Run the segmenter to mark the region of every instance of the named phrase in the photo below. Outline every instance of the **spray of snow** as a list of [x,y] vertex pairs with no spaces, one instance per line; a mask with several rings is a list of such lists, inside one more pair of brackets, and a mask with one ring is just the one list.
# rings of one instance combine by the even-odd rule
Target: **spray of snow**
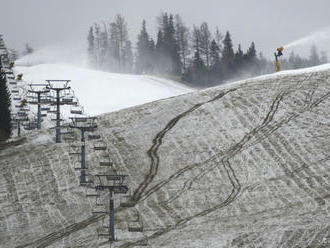
[[86,50],[83,45],[75,44],[65,44],[59,43],[57,44],[53,44],[42,48],[37,50],[31,54],[26,55],[18,59],[15,63],[19,66],[30,66],[42,64],[69,64],[84,67],[86,66],[87,62]]
[[310,46],[314,44],[317,44],[330,41],[330,27],[326,27],[328,28],[323,28],[312,33],[302,38],[296,40],[284,46],[285,49],[293,48],[295,47],[307,45]]

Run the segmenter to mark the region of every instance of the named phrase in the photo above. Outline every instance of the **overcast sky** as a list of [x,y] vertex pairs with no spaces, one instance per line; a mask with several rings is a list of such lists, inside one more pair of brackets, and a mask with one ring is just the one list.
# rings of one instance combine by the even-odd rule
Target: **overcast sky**
[[273,53],[274,48],[302,37],[318,29],[330,26],[330,0],[197,0],[80,0],[1,0],[0,17],[0,31],[4,36],[7,46],[13,48],[22,49],[25,43],[29,43],[36,48],[41,48],[54,44],[74,44],[85,45],[88,27],[95,22],[104,21],[111,21],[116,13],[123,14],[128,22],[130,37],[134,42],[141,25],[142,19],[146,19],[148,31],[152,34],[156,34],[156,16],[163,11],[181,15],[187,26],[198,25],[206,21],[212,29],[217,25],[223,33],[227,30],[231,31],[233,41],[236,46],[240,42],[245,50],[251,41],[255,41],[258,51],[262,50],[266,56]]

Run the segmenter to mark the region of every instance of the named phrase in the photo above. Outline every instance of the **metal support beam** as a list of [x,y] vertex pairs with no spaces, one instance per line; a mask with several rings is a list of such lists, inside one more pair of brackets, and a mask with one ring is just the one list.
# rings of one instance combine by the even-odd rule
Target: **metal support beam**
[[60,90],[58,89],[56,89],[56,108],[57,106],[56,113],[56,143],[61,143],[61,137],[60,120],[61,120],[60,115]]
[[82,128],[81,131],[81,140],[82,144],[81,149],[81,171],[80,184],[83,184],[87,183],[86,178],[86,157],[85,140],[85,132]]
[[109,196],[110,200],[109,205],[110,205],[109,217],[109,230],[110,238],[109,236],[110,241],[115,241],[115,235],[114,220],[114,193],[111,189],[109,192],[110,198]]
[[17,125],[18,127],[17,132],[17,136],[20,137],[21,135],[21,129],[20,120],[17,120]]
[[38,101],[38,106],[37,121],[37,129],[39,129],[40,131],[41,127],[41,107],[40,103],[41,99],[41,92],[39,92],[37,93]]

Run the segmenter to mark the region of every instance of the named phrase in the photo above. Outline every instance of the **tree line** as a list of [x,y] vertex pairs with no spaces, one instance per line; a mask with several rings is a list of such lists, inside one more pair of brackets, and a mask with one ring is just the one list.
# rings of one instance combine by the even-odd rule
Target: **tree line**
[[[153,37],[148,33],[146,21],[142,21],[141,29],[138,35],[134,55],[132,43],[128,38],[127,23],[124,17],[118,14],[112,23],[95,24],[90,27],[88,34],[88,56],[90,66],[94,68],[114,72],[163,75],[177,77],[194,87],[206,87],[216,85],[225,81],[274,72],[274,62],[265,59],[262,53],[258,53],[254,41],[244,52],[240,44],[235,50],[230,32],[228,30],[223,36],[218,27],[212,32],[206,22],[191,28],[185,25],[181,16],[163,13],[157,18],[158,26],[157,37]],[[300,68],[319,64],[327,61],[326,53],[319,56],[315,45],[309,59],[303,59],[293,53],[288,60],[283,60],[281,69],[289,69]]]
[[6,141],[6,140],[10,138],[12,130],[11,115],[11,101],[9,89],[8,90],[6,76],[3,66],[2,68],[3,63],[2,62],[3,56],[0,56],[0,143],[2,143]]

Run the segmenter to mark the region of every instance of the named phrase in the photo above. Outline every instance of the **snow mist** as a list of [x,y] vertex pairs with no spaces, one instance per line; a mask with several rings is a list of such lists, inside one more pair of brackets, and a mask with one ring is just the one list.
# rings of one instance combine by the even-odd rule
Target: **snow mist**
[[330,41],[330,27],[327,27],[314,32],[305,37],[298,39],[284,46],[285,49],[287,49],[303,45],[311,45],[326,41]]

